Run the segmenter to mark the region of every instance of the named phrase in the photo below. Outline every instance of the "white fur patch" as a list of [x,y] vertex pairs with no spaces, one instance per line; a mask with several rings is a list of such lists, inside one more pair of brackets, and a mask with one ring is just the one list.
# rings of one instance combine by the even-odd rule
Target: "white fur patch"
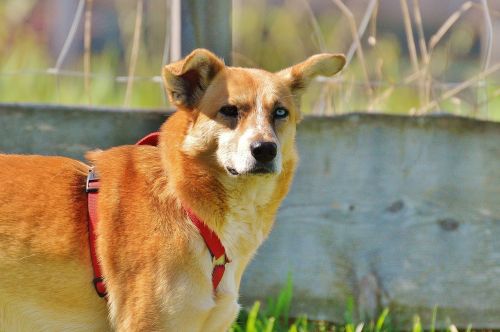
[[217,158],[224,167],[230,167],[235,169],[238,173],[243,174],[250,172],[255,166],[257,162],[253,156],[251,150],[251,144],[258,140],[273,141],[277,146],[277,155],[273,161],[276,174],[279,174],[282,170],[282,163],[281,148],[279,140],[269,120],[269,110],[264,109],[264,100],[274,93],[274,89],[267,84],[258,91],[255,101],[255,124],[249,128],[239,137],[236,131],[225,132],[220,134],[218,142]]
[[254,128],[249,128],[251,129],[246,130],[242,136],[238,140],[236,152],[232,157],[234,167],[239,173],[243,173],[247,172],[253,168],[256,162],[255,158],[252,156],[250,146],[253,141],[258,133]]
[[194,155],[200,151],[204,151],[210,143],[214,136],[216,136],[219,130],[219,125],[214,121],[205,121],[202,123],[197,123],[194,127],[189,129],[183,143],[182,150],[186,153],[190,155]]

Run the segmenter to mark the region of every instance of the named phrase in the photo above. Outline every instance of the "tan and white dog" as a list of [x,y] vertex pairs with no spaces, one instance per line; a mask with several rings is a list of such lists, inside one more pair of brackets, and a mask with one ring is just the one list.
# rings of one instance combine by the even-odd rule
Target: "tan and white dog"
[[[0,155],[0,331],[189,331],[227,331],[237,315],[239,308],[237,301],[242,274],[258,247],[270,232],[279,206],[289,189],[297,160],[294,141],[297,123],[301,117],[298,108],[299,95],[316,75],[332,76],[346,64],[343,55],[318,54],[294,66],[276,73],[255,69],[228,67],[208,50],[198,49],[181,61],[167,65],[163,71],[164,82],[171,101],[178,109],[162,127],[159,146],[124,146],[87,154],[101,176],[96,247],[108,292],[107,302],[97,296],[91,283],[93,270],[90,261],[87,226],[88,220],[85,181],[89,166],[75,160],[59,157]],[[212,260],[204,241],[184,210],[188,205],[220,239],[230,260],[221,282],[214,293],[211,280]]]

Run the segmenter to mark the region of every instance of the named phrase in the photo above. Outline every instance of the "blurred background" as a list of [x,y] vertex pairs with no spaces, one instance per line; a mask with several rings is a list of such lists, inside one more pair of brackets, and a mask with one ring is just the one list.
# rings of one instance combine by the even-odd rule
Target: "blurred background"
[[[341,76],[331,80],[319,79],[303,98],[304,113],[335,114],[356,111],[413,114],[444,112],[500,121],[500,1],[428,0],[412,1],[406,0],[233,0],[232,34],[233,64],[277,70],[302,60],[311,55],[322,51],[346,53],[350,63]],[[159,75],[162,65],[171,61],[170,0],[1,0],[0,5],[0,102],[24,102],[143,108],[164,108],[168,106]]]

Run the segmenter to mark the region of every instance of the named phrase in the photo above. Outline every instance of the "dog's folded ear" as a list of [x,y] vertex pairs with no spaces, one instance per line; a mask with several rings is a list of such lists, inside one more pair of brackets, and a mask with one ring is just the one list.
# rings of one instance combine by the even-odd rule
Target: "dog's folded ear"
[[181,107],[190,109],[196,106],[207,87],[218,72],[224,68],[224,63],[216,55],[205,49],[196,49],[182,60],[166,65],[163,69],[163,79],[167,93],[172,104]]
[[295,95],[300,95],[314,77],[319,76],[332,76],[339,72],[344,66],[346,62],[345,56],[341,54],[333,54],[326,53],[315,55],[300,63],[286,69],[280,71],[278,74],[283,77],[290,88]]

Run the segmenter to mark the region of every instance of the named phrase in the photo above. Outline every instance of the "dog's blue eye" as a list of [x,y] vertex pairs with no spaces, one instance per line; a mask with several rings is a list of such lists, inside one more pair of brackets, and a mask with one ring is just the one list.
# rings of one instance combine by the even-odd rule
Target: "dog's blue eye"
[[222,114],[227,117],[233,117],[233,118],[238,116],[238,109],[236,106],[232,105],[227,105],[222,107],[221,107],[219,111]]
[[289,113],[286,109],[282,107],[279,107],[275,109],[274,113],[274,117],[277,118],[283,118],[287,117]]

